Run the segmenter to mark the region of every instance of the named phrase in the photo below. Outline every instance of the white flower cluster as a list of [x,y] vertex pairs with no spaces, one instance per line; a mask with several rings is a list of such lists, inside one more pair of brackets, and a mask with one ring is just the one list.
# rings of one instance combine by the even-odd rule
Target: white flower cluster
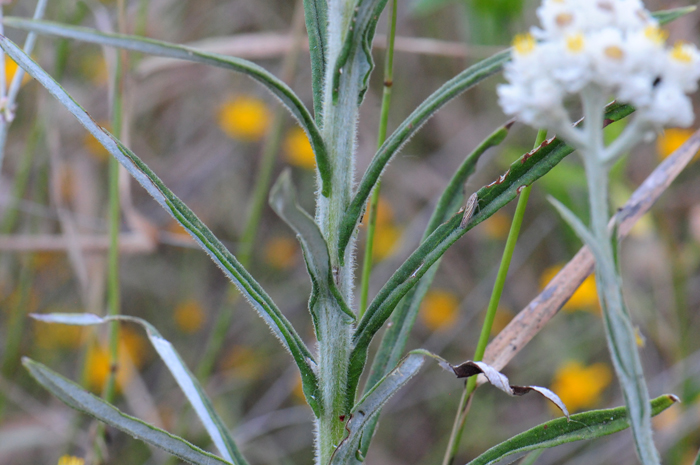
[[694,120],[692,104],[687,94],[695,91],[700,74],[700,54],[693,44],[679,43],[670,48],[665,47],[666,34],[645,8],[640,0],[544,0],[537,11],[542,27],[532,29],[531,33],[515,37],[511,63],[506,65],[505,74],[508,83],[498,87],[499,100],[504,111],[535,127],[557,127],[569,119],[563,104],[566,96],[584,91],[587,87],[596,86],[607,94],[636,107],[639,119],[654,127],[669,126],[688,127]]

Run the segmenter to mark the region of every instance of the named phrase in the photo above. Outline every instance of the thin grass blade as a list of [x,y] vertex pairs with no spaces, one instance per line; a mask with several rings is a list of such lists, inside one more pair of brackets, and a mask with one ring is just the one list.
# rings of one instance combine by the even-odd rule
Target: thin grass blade
[[79,411],[95,418],[136,438],[161,449],[184,461],[196,465],[223,465],[231,463],[198,448],[183,439],[126,414],[122,412],[112,405],[86,391],[76,384],[51,370],[45,366],[25,357],[22,362],[31,376],[45,388],[67,405]]
[[185,395],[193,409],[202,422],[206,430],[220,453],[226,461],[236,464],[244,465],[248,463],[241,453],[230,434],[228,429],[214,408],[210,400],[196,378],[188,368],[172,344],[163,337],[153,325],[140,318],[121,315],[102,317],[94,314],[82,313],[73,314],[57,313],[50,314],[35,314],[29,315],[36,320],[48,323],[56,323],[70,325],[86,326],[106,323],[112,321],[127,321],[139,324],[145,329],[149,340]]
[[5,25],[39,34],[61,37],[153,55],[200,63],[231,70],[247,75],[267,88],[291,113],[305,131],[313,148],[323,185],[322,192],[325,197],[330,194],[331,170],[325,145],[320,132],[307,108],[289,86],[266,70],[255,63],[242,59],[219,54],[200,51],[189,47],[137,36],[102,32],[93,29],[47,21],[30,20],[16,17],[7,17],[2,21]]
[[57,82],[7,38],[1,37],[0,47],[34,78],[38,81],[105,147],[147,191],[157,202],[181,224],[200,245],[236,286],[292,355],[300,371],[304,387],[309,393],[316,389],[317,382],[314,368],[316,364],[310,352],[294,328],[265,291],[231,253],[178,197],[173,194],[149,167],[119,141],[96,123],[87,113]]

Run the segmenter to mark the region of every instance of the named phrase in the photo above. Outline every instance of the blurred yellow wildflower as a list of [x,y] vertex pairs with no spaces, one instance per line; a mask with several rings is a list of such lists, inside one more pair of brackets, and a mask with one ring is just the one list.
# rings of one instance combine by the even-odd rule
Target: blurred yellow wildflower
[[284,270],[293,267],[297,261],[298,257],[298,252],[299,246],[297,241],[291,237],[277,236],[269,240],[265,248],[265,262],[272,267],[279,270]]
[[510,309],[500,305],[499,306],[495,315],[492,327],[491,328],[491,335],[494,336],[498,335],[508,324],[513,319],[514,315]]
[[587,367],[577,361],[568,361],[557,369],[550,389],[559,396],[571,413],[599,405],[601,394],[610,383],[612,379],[612,372],[608,365],[601,363],[596,363]]
[[[145,364],[150,354],[147,350],[148,344],[142,335],[127,326],[122,326],[119,331],[120,339],[118,354],[118,364],[119,368],[117,372],[116,387],[120,389],[127,385],[134,375],[133,370],[140,368]],[[110,357],[106,345],[94,343],[88,350],[86,360],[86,378],[87,387],[93,392],[102,392],[110,372]]]
[[[10,86],[16,72],[19,68],[16,62],[9,57],[10,56],[5,55],[5,72],[6,86]],[[26,73],[24,73],[21,83],[22,86],[32,78]]]
[[[376,222],[377,225],[384,225],[393,223],[394,216],[394,212],[389,201],[384,197],[380,196],[377,203]],[[363,226],[368,222],[370,211],[370,202],[368,202],[362,222],[360,225]]]
[[[601,312],[597,292],[597,288],[594,274],[590,274],[584,281],[564,306],[562,310],[569,312],[573,312],[581,310],[589,311],[593,313],[600,314]],[[562,265],[553,265],[545,270],[540,277],[540,287],[543,288],[552,280],[561,269]]]
[[495,213],[489,218],[482,223],[482,230],[486,236],[493,239],[500,240],[506,239],[509,233],[511,224],[511,220],[506,214],[499,210],[499,211]]
[[[49,324],[35,321],[33,324],[33,333],[36,346],[42,349],[75,349],[81,346],[84,340],[84,336],[85,332],[83,327],[71,325]],[[66,309],[50,309],[47,313],[60,312],[66,312]]]
[[306,134],[303,129],[297,126],[290,130],[286,135],[283,142],[283,147],[286,161],[292,165],[309,170],[313,170],[316,166],[315,156],[311,145]]
[[691,137],[694,132],[694,129],[670,128],[664,131],[657,139],[657,156],[660,161],[669,156]]
[[264,370],[265,358],[260,352],[255,350],[251,347],[242,345],[235,345],[225,353],[219,365],[220,370],[229,371],[236,377],[247,380],[254,380],[258,378]]
[[80,458],[75,456],[65,455],[64,455],[59,458],[58,463],[57,465],[84,465],[85,462],[83,458]]
[[270,111],[264,101],[254,97],[248,96],[240,96],[227,99],[219,108],[218,113],[218,124],[221,130],[229,137],[246,141],[256,141],[261,139],[265,134],[269,126],[271,119]]
[[377,224],[375,229],[373,246],[372,251],[372,256],[374,261],[380,261],[386,259],[395,251],[398,241],[401,236],[401,228],[400,228],[390,223],[388,224]]
[[190,334],[198,332],[202,327],[207,318],[206,312],[198,301],[194,299],[188,299],[178,304],[174,311],[174,319],[177,326],[180,331]]
[[421,305],[420,312],[420,316],[423,323],[427,328],[433,331],[441,330],[449,327],[457,322],[460,301],[457,296],[450,292],[445,290],[431,290],[426,295]]
[[82,75],[86,77],[93,85],[98,86],[107,85],[109,78],[109,73],[106,61],[103,54],[99,52],[94,52],[83,55],[79,65],[79,69]]

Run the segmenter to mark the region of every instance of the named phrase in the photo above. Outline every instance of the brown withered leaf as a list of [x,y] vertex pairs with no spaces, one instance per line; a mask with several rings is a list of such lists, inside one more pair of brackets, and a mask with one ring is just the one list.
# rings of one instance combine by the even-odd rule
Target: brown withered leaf
[[[552,280],[488,345],[483,359],[498,370],[504,368],[539,332],[545,325],[562,307],[594,268],[594,259],[588,248],[584,246],[576,255]],[[618,210],[610,224],[618,224],[618,239],[622,240],[641,216],[643,216],[693,158],[700,148],[700,131],[696,131],[694,135],[657,167],[637,189],[624,206]]]
[[458,378],[468,378],[475,375],[483,374],[490,384],[511,396],[521,396],[530,392],[535,391],[547,399],[559,408],[569,420],[569,413],[565,405],[557,395],[549,389],[538,386],[524,386],[510,385],[508,378],[491,366],[483,362],[467,361],[457,366],[450,365],[451,369]]

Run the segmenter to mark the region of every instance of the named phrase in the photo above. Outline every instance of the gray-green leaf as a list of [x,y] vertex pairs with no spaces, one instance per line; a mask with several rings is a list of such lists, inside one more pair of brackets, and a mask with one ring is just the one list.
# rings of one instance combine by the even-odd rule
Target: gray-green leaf
[[53,313],[51,314],[30,314],[31,317],[42,322],[84,326],[101,324],[113,321],[129,321],[141,325],[146,331],[149,340],[185,395],[193,409],[202,422],[212,440],[224,459],[235,464],[246,465],[248,464],[235,443],[223,421],[214,409],[210,400],[195,377],[188,368],[178,353],[169,341],[162,337],[155,327],[143,319],[129,316],[117,316],[101,317],[95,314],[83,313],[70,314],[62,313]]
[[[356,319],[354,314],[345,301],[337,287],[333,276],[327,244],[318,226],[308,213],[303,210],[297,201],[296,191],[291,183],[291,170],[285,170],[281,175],[273,187],[270,194],[270,204],[273,209],[295,232],[300,242],[312,284],[312,290],[309,307],[316,331],[317,339],[321,340],[321,332],[318,325],[319,319],[324,317],[323,312],[329,310],[342,313],[347,324],[353,323]],[[314,398],[318,398],[318,393],[313,393]]]
[[195,62],[231,70],[245,74],[264,86],[281,101],[307,133],[316,158],[317,165],[322,181],[322,192],[324,196],[330,196],[331,170],[325,145],[320,132],[307,108],[289,86],[260,66],[247,60],[214,53],[203,52],[189,47],[137,36],[102,32],[92,29],[47,21],[31,20],[15,17],[7,17],[3,19],[4,25],[45,35],[50,35],[134,51],[147,54]]
[[355,406],[347,417],[343,419],[346,423],[348,434],[335,451],[331,461],[331,465],[341,465],[353,462],[357,456],[362,435],[366,428],[381,410],[385,403],[419,371],[423,364],[426,356],[432,356],[432,354],[421,350],[417,350],[410,353],[399,362],[398,366],[376,384]]
[[317,383],[315,371],[316,362],[294,328],[260,285],[229,251],[182,201],[170,191],[152,170],[118,140],[97,124],[87,113],[59,84],[20,49],[6,37],[0,37],[0,46],[7,54],[50,92],[128,171],[166,211],[170,213],[192,236],[231,280],[290,352],[300,370],[303,384],[309,391],[315,390]]
[[230,463],[196,447],[183,439],[126,414],[110,404],[86,391],[79,386],[41,364],[24,357],[23,363],[33,378],[68,406],[93,417],[136,438],[154,446],[158,447],[180,459],[195,465],[225,465]]

